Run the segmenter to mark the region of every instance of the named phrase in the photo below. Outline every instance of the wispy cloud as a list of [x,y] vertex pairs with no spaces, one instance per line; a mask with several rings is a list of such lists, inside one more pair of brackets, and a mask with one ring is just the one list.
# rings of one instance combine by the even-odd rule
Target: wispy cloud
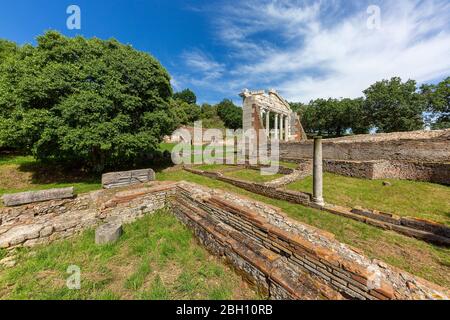
[[185,61],[202,76],[211,87],[214,82],[220,83],[222,89],[238,90],[244,87],[257,88],[275,87],[290,100],[303,101],[321,97],[356,97],[361,95],[363,90],[376,81],[394,76],[414,79],[420,82],[429,82],[450,75],[450,3],[446,0],[423,0],[377,1],[381,11],[381,29],[369,29],[366,23],[369,15],[366,11],[371,2],[367,1],[307,1],[284,0],[262,1],[250,0],[240,4],[225,2],[219,8],[209,12],[217,38],[227,50],[228,59],[219,62],[199,50],[183,54]]
[[205,81],[216,79],[222,76],[225,70],[225,65],[216,61],[211,57],[199,49],[196,49],[192,51],[187,51],[182,54],[182,58],[189,69],[194,73],[201,75]]

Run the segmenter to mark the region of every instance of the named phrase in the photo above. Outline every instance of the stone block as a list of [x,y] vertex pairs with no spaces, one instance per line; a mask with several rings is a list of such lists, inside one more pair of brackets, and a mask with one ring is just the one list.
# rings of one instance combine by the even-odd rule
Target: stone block
[[116,242],[120,237],[123,233],[122,225],[118,223],[113,222],[111,223],[104,224],[97,228],[95,232],[95,243],[99,245],[108,244],[110,244]]
[[72,186],[68,188],[63,188],[44,190],[38,191],[24,192],[12,194],[5,194],[2,198],[4,205],[8,207],[21,205],[52,200],[57,200],[70,198],[74,198],[74,190]]
[[107,173],[102,175],[102,184],[103,188],[108,189],[127,186],[134,184],[143,183],[155,180],[155,172],[151,169],[143,169],[141,170],[136,170],[119,172],[115,172]]

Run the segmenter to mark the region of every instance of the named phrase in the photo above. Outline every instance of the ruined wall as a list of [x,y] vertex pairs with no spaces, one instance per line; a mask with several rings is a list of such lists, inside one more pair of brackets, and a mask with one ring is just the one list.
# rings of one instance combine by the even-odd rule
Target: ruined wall
[[[450,294],[447,290],[379,261],[368,259],[357,250],[335,240],[333,235],[302,223],[289,219],[280,209],[226,192],[206,188],[190,183],[181,182],[160,184],[154,183],[144,186],[122,190],[102,190],[71,200],[5,209],[0,211],[3,231],[0,237],[1,245],[34,245],[65,237],[104,221],[116,220],[128,222],[168,205],[177,217],[192,230],[201,243],[214,254],[223,258],[250,281],[273,299],[448,299]],[[46,227],[53,227],[53,232],[48,236],[39,236]],[[8,241],[14,239],[19,239],[12,243]]]
[[[423,181],[450,185],[450,130],[427,131],[357,136],[323,140],[324,171],[354,177],[372,179],[385,179],[390,178]],[[313,150],[313,141],[307,141],[298,143],[280,143],[280,159],[301,163],[312,158]]]
[[164,184],[151,188],[133,190],[133,197],[137,194],[146,197],[147,206],[137,207],[129,206],[116,211],[107,209],[115,206],[119,203],[128,203],[131,199],[127,191],[116,191],[102,190],[82,195],[74,199],[60,200],[31,204],[24,206],[0,209],[0,248],[12,249],[19,246],[33,246],[39,244],[45,244],[59,239],[63,239],[74,235],[112,219],[118,219],[123,222],[131,222],[144,214],[165,207],[166,193],[174,192]]
[[[383,160],[397,160],[413,162],[450,162],[450,129],[445,130],[398,133],[369,135],[361,135],[357,136],[323,140],[323,159],[347,160],[358,161]],[[293,159],[312,158],[313,154],[313,141],[306,141],[294,143],[280,143],[280,158]]]
[[[432,243],[446,246],[450,246],[450,228],[444,225],[432,221],[411,217],[399,216],[395,214],[387,212],[381,212],[376,210],[366,209],[359,207],[352,208],[339,206],[332,204],[318,205],[311,201],[312,195],[308,193],[289,190],[279,187],[279,179],[264,184],[241,180],[225,176],[219,172],[210,172],[189,168],[185,168],[186,171],[213,179],[219,180],[254,193],[275,199],[287,201],[291,203],[307,206],[361,222],[386,230],[391,230],[407,236],[412,237]],[[301,175],[305,174],[303,171],[297,171]]]
[[370,179],[392,179],[411,180],[437,183],[450,185],[450,163],[428,163],[418,162],[396,161],[388,161],[384,160],[376,161],[356,161],[334,160],[324,160],[324,171],[351,177]]

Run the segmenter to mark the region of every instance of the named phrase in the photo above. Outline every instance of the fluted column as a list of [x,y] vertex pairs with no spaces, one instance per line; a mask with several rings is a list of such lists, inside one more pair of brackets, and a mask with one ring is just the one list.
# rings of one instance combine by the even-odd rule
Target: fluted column
[[267,110],[266,115],[266,133],[269,138],[270,136],[270,112],[271,111]]
[[275,114],[275,126],[274,124],[275,130],[275,139],[277,139],[278,141],[279,137],[279,127],[278,122],[279,118],[279,114]]
[[281,114],[280,117],[280,141],[283,141],[284,131],[283,127],[284,125],[284,115]]
[[285,119],[285,141],[287,142],[289,141],[290,133],[290,125],[289,116],[286,116]]

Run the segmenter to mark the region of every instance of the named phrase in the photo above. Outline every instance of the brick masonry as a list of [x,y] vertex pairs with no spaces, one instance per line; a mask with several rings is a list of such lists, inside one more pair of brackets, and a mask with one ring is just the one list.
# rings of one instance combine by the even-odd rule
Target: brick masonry
[[[426,181],[450,185],[450,129],[445,130],[368,135],[363,135],[323,140],[324,170],[335,173],[355,177],[373,179],[383,179],[388,178]],[[284,160],[300,162],[304,159],[312,159],[313,145],[312,140],[294,143],[280,143],[280,158]]]
[[192,229],[199,242],[214,254],[223,258],[250,282],[272,299],[448,299],[450,295],[448,290],[392,267],[382,262],[368,259],[357,250],[335,240],[333,235],[305,224],[289,219],[280,209],[226,192],[210,189],[186,182],[172,183],[158,183],[154,182],[125,189],[103,190],[90,193],[71,200],[50,201],[33,205],[1,209],[0,246],[11,249],[20,246],[31,246],[50,243],[55,240],[71,236],[83,230],[106,222],[127,223],[163,207],[169,207],[177,218]]
[[189,172],[225,182],[254,193],[266,196],[275,199],[287,201],[296,204],[307,206],[361,222],[386,230],[392,230],[404,235],[422,240],[439,245],[450,246],[450,228],[444,225],[431,221],[409,217],[402,217],[392,214],[369,209],[344,207],[326,203],[323,207],[312,202],[312,194],[284,189],[269,183],[261,184],[237,179],[225,176],[219,172],[210,172],[189,168],[184,169]]

